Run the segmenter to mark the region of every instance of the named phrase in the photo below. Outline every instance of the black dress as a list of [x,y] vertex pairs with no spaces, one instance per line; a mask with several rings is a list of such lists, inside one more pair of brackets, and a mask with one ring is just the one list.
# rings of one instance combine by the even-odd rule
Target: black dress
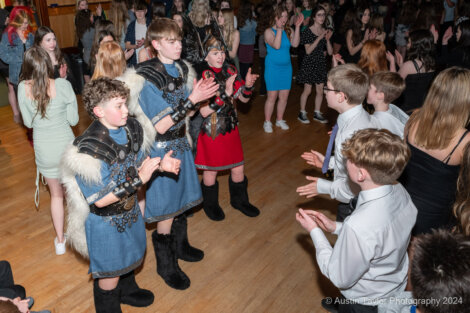
[[448,156],[442,161],[431,156],[407,142],[411,152],[411,157],[404,171],[398,181],[405,187],[418,211],[416,223],[412,231],[413,236],[425,233],[430,233],[432,229],[447,227],[451,227],[454,223],[452,215],[452,206],[455,201],[456,187],[457,179],[459,175],[460,165],[451,165],[447,164],[455,150],[469,131],[466,131]]
[[[327,74],[325,52],[327,48],[327,43],[325,38],[322,38],[318,43],[318,44],[315,48],[310,54],[306,54],[303,59],[302,64],[297,75],[297,82],[302,84],[306,83],[311,85],[316,84],[326,83],[327,79]],[[313,44],[318,36],[313,33],[309,27],[302,32],[300,40],[300,45]]]
[[436,75],[436,71],[430,72],[421,72],[422,68],[423,67],[419,67],[416,61],[412,60],[413,63],[418,73],[408,75],[405,79],[405,83],[406,87],[399,99],[396,100],[395,104],[408,114],[411,114],[413,110],[421,107],[425,99],[431,84]]

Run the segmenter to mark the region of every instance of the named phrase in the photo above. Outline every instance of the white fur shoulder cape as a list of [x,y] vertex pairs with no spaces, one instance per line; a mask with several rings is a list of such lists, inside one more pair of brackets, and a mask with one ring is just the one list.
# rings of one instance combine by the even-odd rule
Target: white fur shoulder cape
[[88,252],[85,229],[85,222],[89,213],[89,206],[82,193],[75,178],[77,175],[86,182],[96,184],[101,181],[101,161],[89,155],[78,152],[78,147],[71,144],[66,149],[61,160],[61,179],[66,191],[67,213],[66,230],[67,243],[76,251],[86,258],[88,258]]

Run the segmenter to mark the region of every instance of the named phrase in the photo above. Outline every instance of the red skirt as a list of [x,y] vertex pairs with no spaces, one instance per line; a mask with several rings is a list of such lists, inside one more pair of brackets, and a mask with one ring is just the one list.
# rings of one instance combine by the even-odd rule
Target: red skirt
[[197,144],[197,151],[195,161],[195,165],[197,169],[205,170],[220,171],[233,168],[244,164],[243,152],[238,127],[236,127],[231,132],[223,135],[219,134],[214,140],[206,134],[200,131]]

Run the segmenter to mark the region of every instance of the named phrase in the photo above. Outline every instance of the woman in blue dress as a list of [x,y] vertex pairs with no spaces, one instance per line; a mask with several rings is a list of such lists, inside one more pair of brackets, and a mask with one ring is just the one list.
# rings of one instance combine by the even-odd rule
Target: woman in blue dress
[[277,99],[277,109],[276,126],[284,130],[290,129],[283,118],[287,102],[288,96],[290,91],[292,78],[292,68],[290,56],[290,47],[297,47],[300,40],[300,27],[303,21],[303,15],[298,15],[295,21],[295,32],[287,25],[288,17],[287,8],[283,5],[278,5],[274,12],[271,27],[265,30],[264,35],[267,48],[267,55],[265,59],[265,76],[267,91],[267,97],[264,110],[265,114],[264,130],[268,133],[272,132],[271,116]]

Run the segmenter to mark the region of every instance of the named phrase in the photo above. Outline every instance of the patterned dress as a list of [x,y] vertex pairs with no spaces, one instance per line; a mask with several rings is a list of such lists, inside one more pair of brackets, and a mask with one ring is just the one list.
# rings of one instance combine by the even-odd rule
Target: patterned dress
[[[327,72],[325,51],[327,51],[327,42],[325,38],[324,38],[319,41],[317,46],[310,54],[306,54],[303,59],[301,67],[296,78],[298,83],[311,85],[316,84],[326,83],[327,79]],[[308,28],[301,33],[300,42],[301,45],[311,44],[314,43],[318,36],[313,33],[310,28]]]

